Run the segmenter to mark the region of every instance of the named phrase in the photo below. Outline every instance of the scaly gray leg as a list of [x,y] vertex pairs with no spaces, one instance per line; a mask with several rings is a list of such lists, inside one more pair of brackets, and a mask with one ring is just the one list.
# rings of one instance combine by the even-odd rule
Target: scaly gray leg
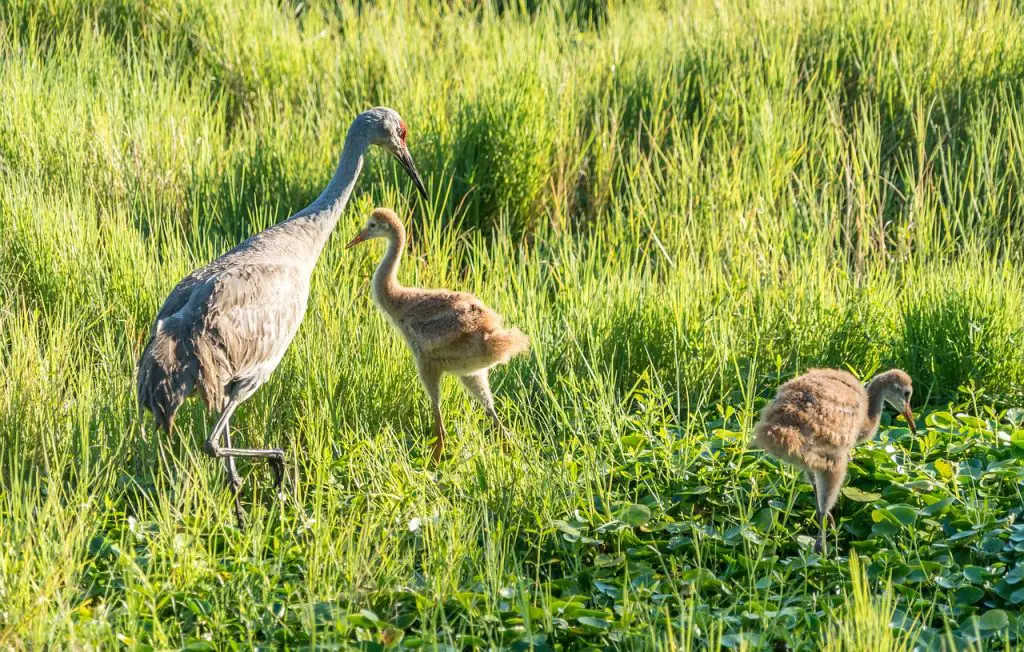
[[[806,470],[805,469],[804,474],[806,479],[811,486],[814,490],[817,504],[817,494],[818,496],[817,486],[814,473]],[[836,527],[836,522],[831,512],[827,514],[828,521],[830,526],[834,528]]]
[[[230,418],[239,403],[230,400],[222,412],[210,435],[204,445],[204,453],[216,459],[228,457],[263,458],[268,460],[275,475],[274,487],[276,490],[280,486],[283,479],[284,463],[284,451],[280,449],[240,449],[229,446],[224,448],[220,447],[220,438],[226,432]],[[229,475],[229,482],[233,479]]]
[[[236,468],[234,457],[226,456],[224,459],[229,481],[234,495],[235,510],[240,530],[244,528],[244,511],[241,505],[240,498],[240,493],[242,482]],[[230,427],[227,423],[224,434],[228,449],[232,446],[230,432]]]

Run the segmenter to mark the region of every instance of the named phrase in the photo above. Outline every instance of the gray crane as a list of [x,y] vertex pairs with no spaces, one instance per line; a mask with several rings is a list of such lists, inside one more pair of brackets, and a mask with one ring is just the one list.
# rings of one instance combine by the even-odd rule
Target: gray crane
[[170,435],[177,410],[196,389],[206,404],[220,414],[205,443],[204,452],[214,458],[222,458],[235,499],[235,509],[240,529],[245,525],[239,494],[242,485],[233,458],[265,458],[272,466],[275,488],[283,481],[284,453],[282,449],[248,449],[232,447],[228,424],[234,411],[263,385],[281,361],[306,313],[312,271],[350,196],[362,168],[364,155],[371,144],[384,148],[398,160],[424,198],[428,196],[406,145],[407,127],[395,110],[379,107],[360,113],[349,127],[337,170],[324,190],[312,203],[286,220],[252,236],[207,265],[192,272],[177,284],[160,309],[137,368],[137,395],[140,405],[152,413],[158,426]]

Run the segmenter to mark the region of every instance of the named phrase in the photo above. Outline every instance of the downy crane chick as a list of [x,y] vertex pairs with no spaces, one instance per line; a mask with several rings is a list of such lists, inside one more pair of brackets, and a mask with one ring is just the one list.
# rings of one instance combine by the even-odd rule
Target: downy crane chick
[[853,447],[872,438],[877,431],[884,402],[901,411],[912,432],[917,433],[910,405],[912,382],[908,374],[896,368],[875,376],[864,387],[850,372],[828,369],[814,369],[781,385],[774,400],[764,408],[754,431],[754,443],[773,456],[801,468],[814,488],[820,529],[816,545],[817,552],[824,552],[825,520],[835,523],[830,513],[847,472],[847,467]]
[[368,239],[386,238],[388,247],[372,278],[372,293],[375,302],[391,324],[401,333],[414,356],[419,376],[432,405],[435,437],[432,455],[434,463],[438,462],[443,451],[446,435],[440,408],[440,381],[444,373],[458,376],[467,391],[479,401],[499,432],[504,431],[495,410],[488,377],[489,369],[528,349],[530,339],[517,328],[505,329],[500,316],[471,294],[440,289],[407,288],[401,285],[396,275],[406,244],[406,230],[396,214],[388,208],[375,209],[363,229],[345,248],[350,248]]

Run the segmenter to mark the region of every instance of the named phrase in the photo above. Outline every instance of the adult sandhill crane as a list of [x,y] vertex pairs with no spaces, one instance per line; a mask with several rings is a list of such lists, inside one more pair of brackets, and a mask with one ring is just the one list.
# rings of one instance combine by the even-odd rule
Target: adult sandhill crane
[[375,302],[391,324],[401,333],[414,356],[420,379],[432,404],[435,436],[432,458],[437,463],[444,448],[445,434],[440,407],[440,382],[443,373],[457,375],[468,392],[480,402],[497,430],[503,432],[489,386],[489,369],[526,350],[529,345],[529,338],[516,328],[504,329],[500,316],[471,294],[438,289],[408,288],[399,283],[397,273],[406,243],[406,230],[394,211],[378,207],[370,216],[364,228],[345,248],[350,248],[363,241],[378,238],[388,239],[388,247],[372,278],[372,294]]
[[232,448],[228,422],[238,406],[254,394],[276,368],[290,344],[306,312],[311,273],[352,192],[370,144],[380,146],[396,157],[424,198],[428,196],[406,145],[407,128],[397,112],[389,108],[379,107],[360,113],[349,127],[338,167],[325,189],[312,203],[281,223],[251,237],[212,262],[186,276],[169,294],[158,314],[137,369],[137,394],[140,405],[152,413],[158,426],[170,434],[178,408],[196,389],[206,404],[220,414],[205,443],[204,452],[215,458],[223,458],[235,499],[235,509],[240,528],[245,526],[239,495],[241,483],[233,458],[265,458],[271,463],[277,488],[283,479],[283,450]]
[[764,408],[754,430],[754,443],[773,456],[803,469],[815,491],[820,532],[815,546],[818,552],[824,552],[825,523],[827,518],[835,525],[830,511],[837,499],[839,490],[844,480],[853,447],[872,438],[877,431],[884,401],[901,411],[912,432],[917,432],[909,402],[913,391],[911,378],[903,370],[893,369],[875,376],[863,387],[850,372],[828,369],[814,369],[781,385],[774,400]]

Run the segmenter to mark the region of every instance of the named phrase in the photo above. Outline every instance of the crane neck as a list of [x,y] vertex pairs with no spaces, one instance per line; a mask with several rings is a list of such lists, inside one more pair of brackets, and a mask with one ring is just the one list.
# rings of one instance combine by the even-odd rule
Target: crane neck
[[396,224],[388,239],[388,246],[373,275],[372,286],[374,299],[383,310],[388,311],[393,307],[398,293],[402,287],[398,280],[398,270],[406,245],[406,233],[401,224]]
[[309,237],[314,250],[314,262],[319,255],[336,225],[352,193],[363,166],[364,155],[370,144],[368,139],[358,129],[350,128],[348,132],[338,166],[330,181],[318,197],[306,207],[296,213],[285,222],[293,229],[297,228]]
[[868,438],[873,437],[879,426],[881,414],[884,406],[884,383],[876,382],[874,379],[867,384],[866,389],[868,396],[868,407],[867,422],[862,430],[867,433]]

